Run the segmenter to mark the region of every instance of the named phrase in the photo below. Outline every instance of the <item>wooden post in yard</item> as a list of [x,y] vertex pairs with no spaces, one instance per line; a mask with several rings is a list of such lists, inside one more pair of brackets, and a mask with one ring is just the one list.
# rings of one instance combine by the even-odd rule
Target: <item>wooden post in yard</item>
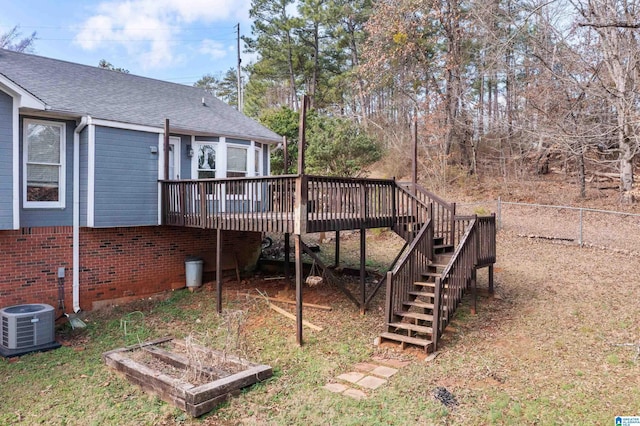
[[413,194],[415,195],[417,192],[417,161],[418,151],[417,147],[418,143],[418,137],[417,110],[414,115],[413,143],[412,174]]
[[334,267],[337,268],[339,267],[340,259],[340,231],[338,230],[336,231],[335,232],[335,256]]
[[288,164],[289,166],[288,149],[288,144],[287,137],[283,135],[283,162],[284,160],[283,167],[283,174],[286,175],[289,173],[289,169]]
[[284,237],[284,257],[285,255],[284,264],[284,275],[287,282],[290,278],[290,234],[285,232]]
[[366,306],[365,307],[366,301],[366,228],[360,228],[360,284],[361,288],[360,308],[360,312],[363,316],[365,314]]
[[170,143],[169,145],[170,137],[170,122],[168,118],[166,118],[164,128],[164,180],[170,180],[169,171],[169,157]]
[[296,193],[294,209],[295,223],[294,228],[295,262],[296,284],[296,340],[299,345],[303,345],[302,322],[303,294],[303,268],[302,257],[301,236],[306,233],[308,200],[308,190],[307,179],[304,173],[305,169],[306,120],[306,115],[308,103],[308,97],[305,95],[302,100],[302,105],[300,111],[299,140],[298,145],[298,177],[296,180]]
[[295,257],[296,288],[296,341],[301,347],[303,344],[303,320],[302,316],[303,300],[303,265],[302,258],[301,235],[298,234],[294,235]]
[[216,298],[217,296],[216,305],[216,309],[218,313],[222,313],[222,259],[221,261],[222,253],[222,244],[221,229],[219,226],[216,231]]

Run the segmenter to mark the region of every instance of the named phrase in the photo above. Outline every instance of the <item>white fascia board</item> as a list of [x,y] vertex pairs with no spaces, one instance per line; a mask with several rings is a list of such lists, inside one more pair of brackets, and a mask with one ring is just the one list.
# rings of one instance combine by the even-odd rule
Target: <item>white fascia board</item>
[[32,94],[1,74],[0,75],[0,89],[11,95],[14,99],[18,98],[19,108],[30,108],[38,110],[47,110],[47,105]]
[[108,127],[121,129],[138,131],[152,133],[164,134],[164,129],[159,127],[154,127],[150,126],[127,123],[113,121],[101,119],[93,119],[92,122],[95,126]]
[[19,107],[19,97],[15,96],[13,99],[12,126],[12,177],[13,181],[12,192],[13,228],[17,231],[20,227],[20,189],[21,185],[20,176],[20,165],[19,154],[20,150]]
[[87,127],[88,129],[88,136],[87,140],[88,146],[88,159],[87,194],[87,227],[94,227],[95,221],[95,125],[93,124],[93,120],[90,119]]
[[[164,144],[164,131],[158,135],[158,181],[162,180],[164,175],[164,156],[163,152]],[[162,225],[162,202],[161,198],[162,190],[162,186],[161,182],[158,182],[157,195],[158,204],[157,209],[157,213],[158,225]]]

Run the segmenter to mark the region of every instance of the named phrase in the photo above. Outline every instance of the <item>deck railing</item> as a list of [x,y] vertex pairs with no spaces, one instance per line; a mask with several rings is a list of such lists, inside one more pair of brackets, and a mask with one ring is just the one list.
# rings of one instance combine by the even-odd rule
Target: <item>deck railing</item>
[[307,232],[318,232],[326,230],[335,230],[386,227],[392,227],[394,218],[394,196],[396,186],[394,180],[346,178],[315,176],[307,176],[306,188],[307,192]]
[[293,175],[265,177],[163,181],[162,200],[163,224],[170,225],[196,227],[214,229],[219,228],[231,230],[270,232],[294,232],[294,195],[297,176]]
[[397,184],[410,192],[425,205],[433,205],[433,217],[434,237],[440,239],[444,245],[455,246],[454,237],[456,230],[456,224],[454,220],[456,212],[456,207],[455,203],[450,203],[446,201],[429,191],[419,185],[414,184],[410,182],[401,182]]
[[[404,187],[396,185],[395,180],[286,175],[279,176],[240,178],[162,181],[162,201],[163,223],[167,225],[267,232],[293,233],[298,229],[311,233],[325,231],[390,227],[408,241],[412,239],[430,216],[428,208],[419,198]],[[296,229],[296,223],[302,222],[304,226]],[[300,199],[296,199],[298,190],[302,191]]]
[[433,253],[433,222],[428,220],[399,259],[392,270],[388,271],[386,277],[386,323],[392,322],[394,312],[402,310],[402,302],[409,300],[409,292],[414,289],[414,283],[423,272],[426,271],[431,259],[430,253]]
[[[476,268],[492,265],[496,260],[495,215],[483,217],[471,216],[459,216],[455,217],[456,225],[461,230],[456,236],[456,248],[452,257],[440,277],[436,278],[434,301],[434,311],[433,319],[434,333],[432,338],[435,350],[439,339],[470,284],[474,285],[475,290]],[[475,294],[474,292],[473,308],[475,309]]]

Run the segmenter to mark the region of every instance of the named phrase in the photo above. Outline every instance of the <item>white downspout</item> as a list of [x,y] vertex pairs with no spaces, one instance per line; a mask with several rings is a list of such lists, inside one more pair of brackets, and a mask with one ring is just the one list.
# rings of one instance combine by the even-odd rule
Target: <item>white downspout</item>
[[80,240],[79,236],[80,224],[80,134],[85,127],[91,122],[91,116],[83,116],[76,128],[74,134],[73,167],[73,267],[73,282],[72,286],[73,302],[73,310],[75,314],[81,310],[79,300],[80,274]]

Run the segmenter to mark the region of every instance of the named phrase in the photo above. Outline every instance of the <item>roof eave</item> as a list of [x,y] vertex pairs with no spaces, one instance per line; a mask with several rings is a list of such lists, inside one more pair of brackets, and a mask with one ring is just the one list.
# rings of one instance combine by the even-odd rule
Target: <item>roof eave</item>
[[19,108],[28,108],[41,111],[45,111],[50,109],[47,104],[20,86],[2,74],[0,74],[0,89],[6,92],[11,96],[18,99],[19,103]]

